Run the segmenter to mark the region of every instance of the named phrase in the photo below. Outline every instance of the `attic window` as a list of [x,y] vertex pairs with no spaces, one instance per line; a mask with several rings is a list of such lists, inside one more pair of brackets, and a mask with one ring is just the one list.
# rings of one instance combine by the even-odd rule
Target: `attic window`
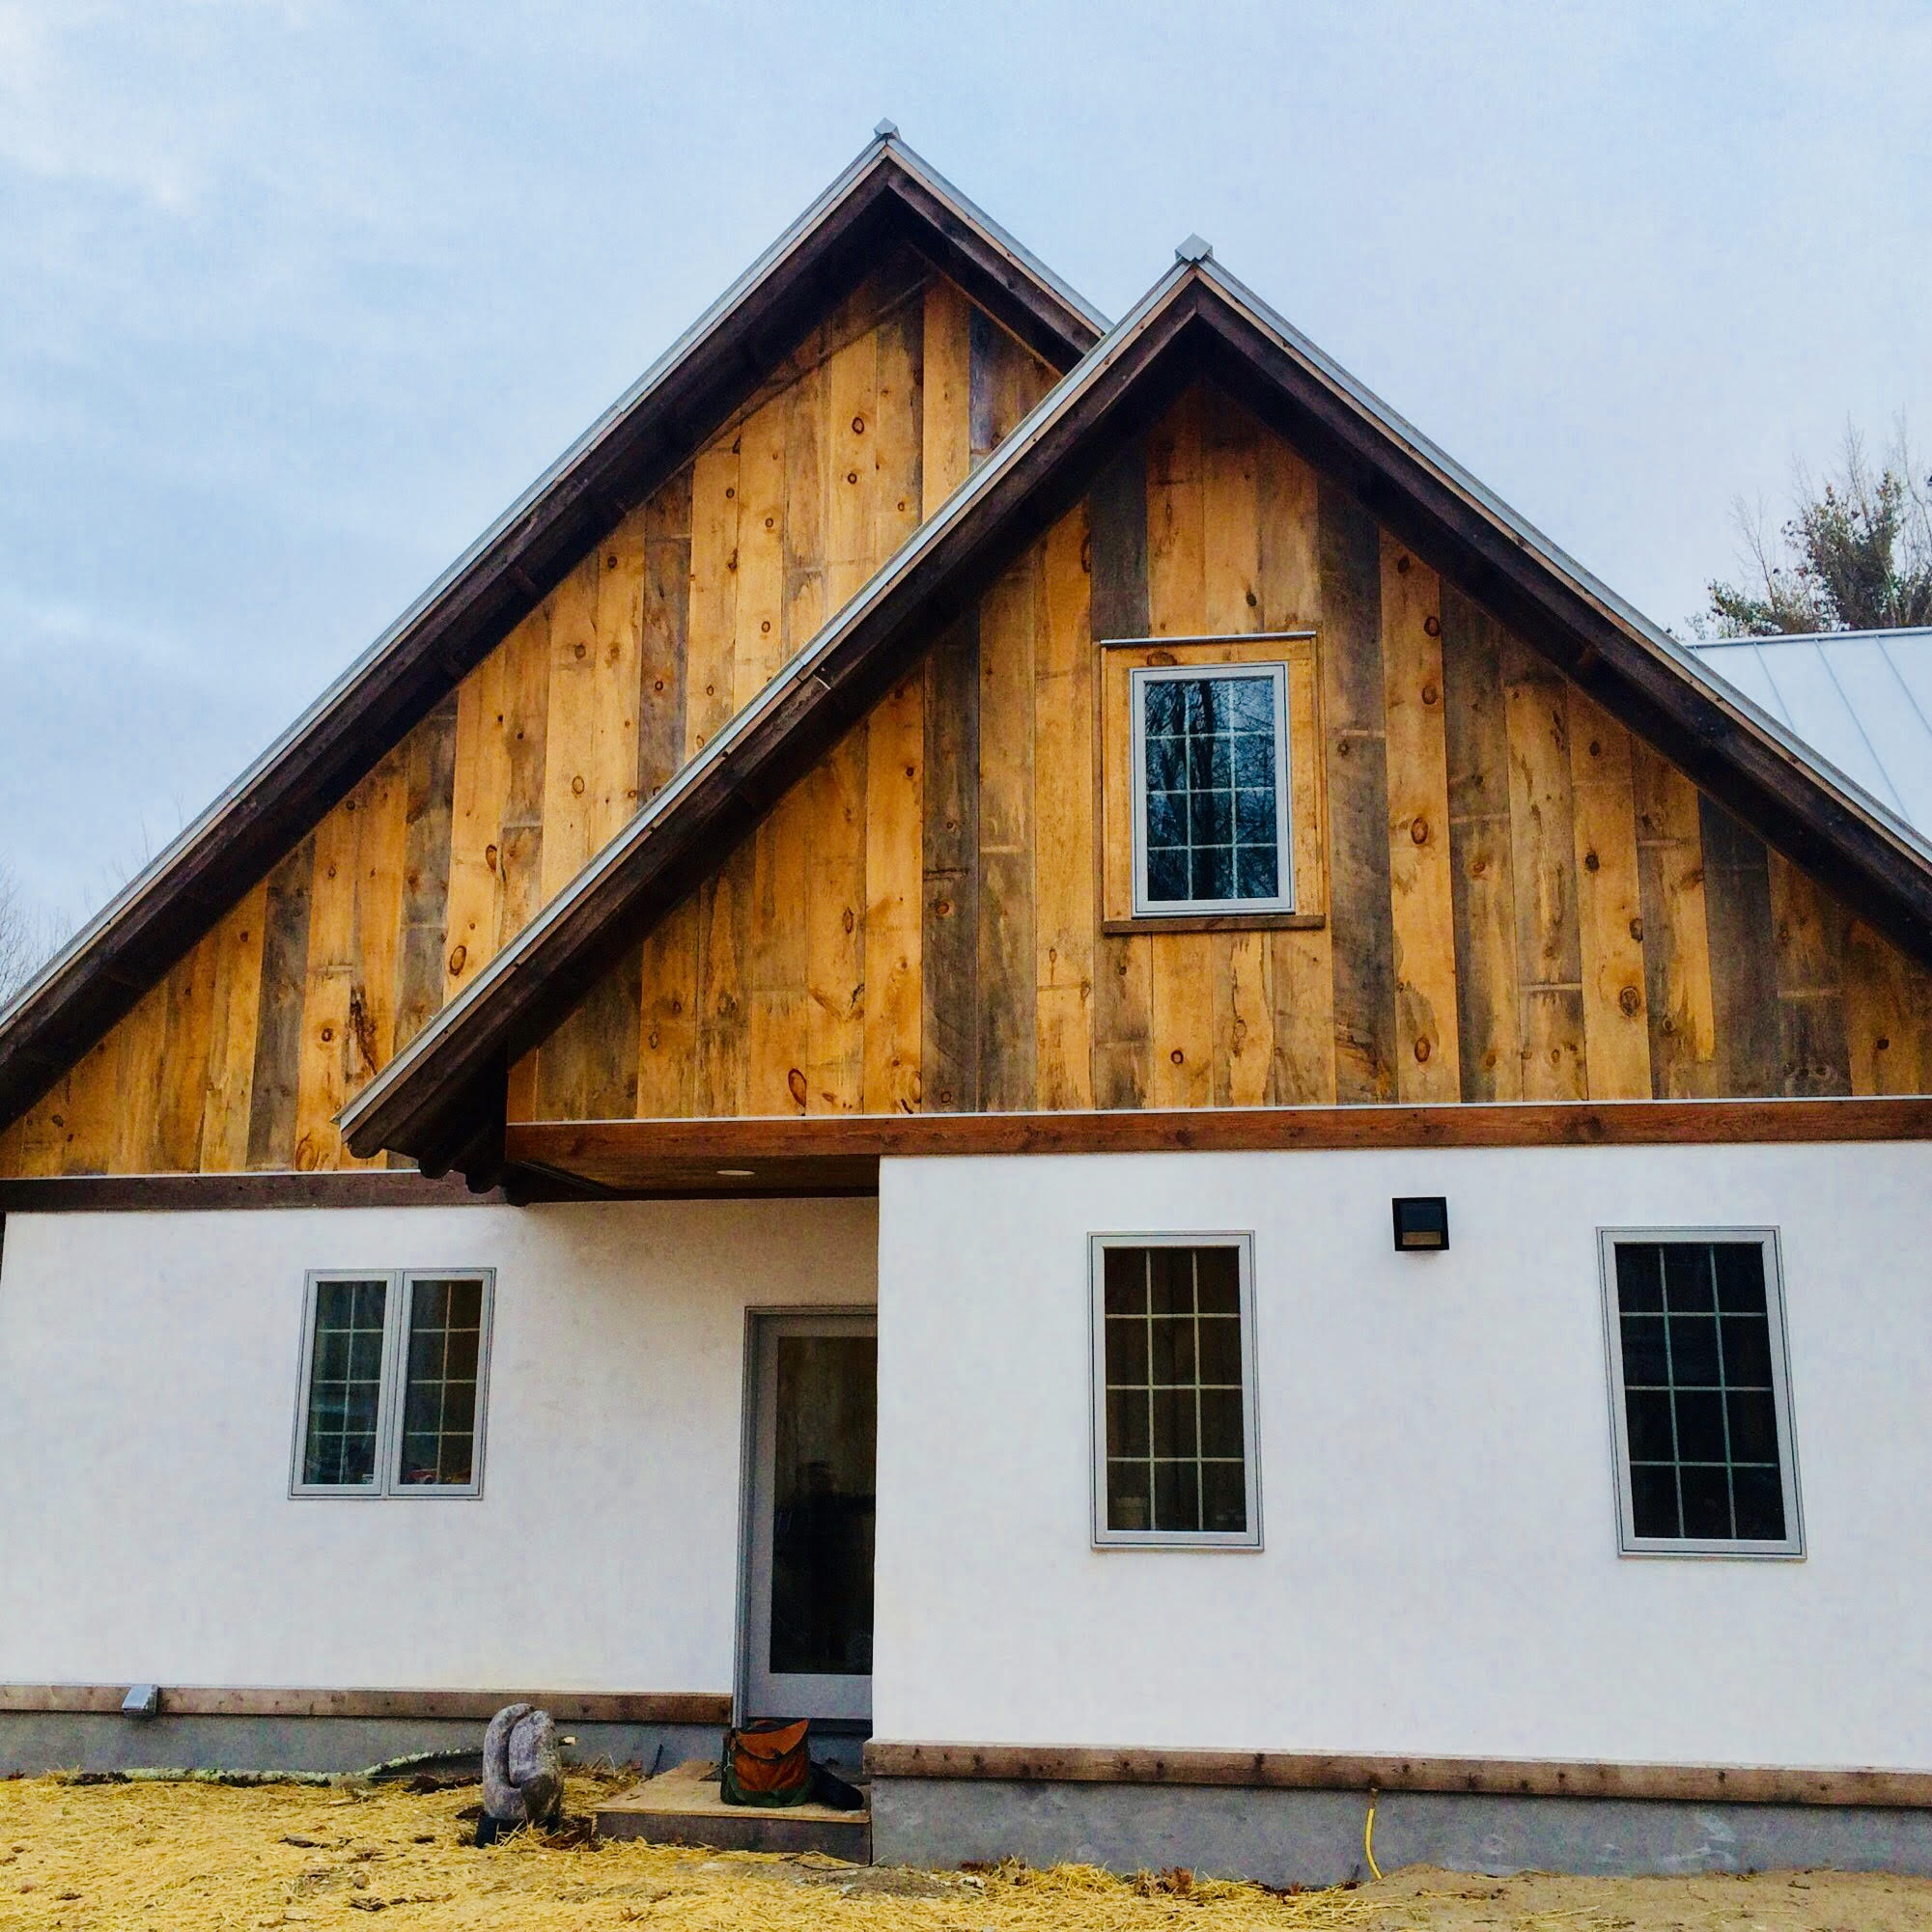
[[1294,910],[1289,800],[1287,664],[1262,662],[1229,666],[1175,665],[1139,667],[1131,672],[1133,748],[1134,910],[1136,916],[1235,912],[1285,912]]

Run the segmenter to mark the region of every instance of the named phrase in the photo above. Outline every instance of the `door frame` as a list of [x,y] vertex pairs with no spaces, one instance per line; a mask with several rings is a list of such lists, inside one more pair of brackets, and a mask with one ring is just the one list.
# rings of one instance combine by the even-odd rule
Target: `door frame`
[[[737,1539],[737,1577],[734,1628],[733,1724],[742,1724],[746,1720],[750,1670],[751,1592],[753,1587],[752,1544],[756,1499],[758,1446],[758,1385],[762,1368],[760,1339],[773,1322],[791,1318],[841,1318],[870,1322],[877,1335],[878,1308],[876,1302],[754,1304],[745,1306],[741,1405],[741,1464]],[[872,1722],[868,1719],[812,1719],[813,1728],[822,1732],[847,1731],[869,1735]]]

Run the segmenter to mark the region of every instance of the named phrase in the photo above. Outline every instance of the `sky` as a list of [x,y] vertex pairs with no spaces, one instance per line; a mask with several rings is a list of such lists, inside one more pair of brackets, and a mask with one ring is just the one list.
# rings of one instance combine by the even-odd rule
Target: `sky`
[[1784,510],[1795,465],[1828,466],[1850,421],[1882,444],[1898,417],[1932,432],[1932,5],[1712,3],[1140,5],[1140,0],[729,6],[429,0],[0,0],[0,861],[36,915],[71,926],[101,904],[242,770],[839,172],[887,114],[918,152],[1109,315],[1120,314],[1197,231],[1222,263],[1572,554],[1656,619],[1685,632],[1710,577],[1735,572],[1734,501]]

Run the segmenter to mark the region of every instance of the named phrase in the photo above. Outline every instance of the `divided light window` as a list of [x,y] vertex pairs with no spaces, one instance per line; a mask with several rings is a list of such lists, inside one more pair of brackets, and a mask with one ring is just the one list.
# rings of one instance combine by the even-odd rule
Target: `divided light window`
[[490,1271],[312,1274],[307,1283],[293,1491],[297,1496],[477,1496],[480,1488],[492,1276]]
[[1220,668],[1163,666],[1134,669],[1132,674],[1134,903],[1135,915],[1292,910],[1286,664],[1258,664]]
[[1099,1545],[1258,1547],[1261,1539],[1254,1433],[1251,1248],[1249,1236],[1093,1236],[1091,1243],[1094,1365],[1094,1538]]
[[1769,1229],[1718,1233],[1610,1231],[1601,1236],[1614,1425],[1621,1549],[1627,1554],[1800,1555],[1803,1550],[1776,1236]]

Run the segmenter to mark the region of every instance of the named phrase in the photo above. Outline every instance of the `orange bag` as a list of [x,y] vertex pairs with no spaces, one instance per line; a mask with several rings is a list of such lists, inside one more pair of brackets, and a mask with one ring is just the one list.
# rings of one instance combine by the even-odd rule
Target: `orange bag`
[[763,1721],[725,1733],[720,1768],[720,1796],[727,1805],[783,1806],[807,1802],[813,1793],[813,1773],[808,1745],[808,1721],[786,1722]]

